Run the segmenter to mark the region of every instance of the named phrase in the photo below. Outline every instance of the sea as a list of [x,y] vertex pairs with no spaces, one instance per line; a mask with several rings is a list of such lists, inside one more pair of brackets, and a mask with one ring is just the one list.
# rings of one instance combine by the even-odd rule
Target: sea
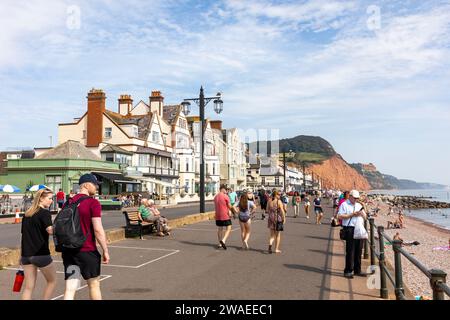
[[[429,190],[421,189],[416,190],[373,190],[368,193],[371,194],[380,194],[400,196],[413,196],[422,197],[427,200],[445,202],[450,203],[450,189]],[[424,209],[406,210],[405,215],[413,217],[433,224],[445,229],[450,230],[450,207],[445,209]]]

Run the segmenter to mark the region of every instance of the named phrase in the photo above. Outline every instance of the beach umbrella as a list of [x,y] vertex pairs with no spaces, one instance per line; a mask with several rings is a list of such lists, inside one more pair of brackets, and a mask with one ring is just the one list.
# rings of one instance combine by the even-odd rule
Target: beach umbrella
[[28,188],[27,191],[33,192],[37,192],[38,190],[45,189],[51,189],[46,186],[42,184],[38,184],[40,185],[34,185]]
[[3,185],[1,189],[0,187],[0,192],[12,193],[16,193],[21,191],[18,187],[11,185],[4,185],[4,187]]

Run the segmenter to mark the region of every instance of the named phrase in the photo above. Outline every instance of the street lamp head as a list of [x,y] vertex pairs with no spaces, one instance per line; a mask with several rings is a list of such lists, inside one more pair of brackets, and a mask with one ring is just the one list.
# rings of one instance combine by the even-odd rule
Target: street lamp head
[[223,101],[219,98],[218,98],[214,100],[214,109],[217,114],[220,114],[223,110]]
[[181,103],[182,109],[185,115],[188,115],[189,114],[191,110],[190,103],[189,101],[184,101]]

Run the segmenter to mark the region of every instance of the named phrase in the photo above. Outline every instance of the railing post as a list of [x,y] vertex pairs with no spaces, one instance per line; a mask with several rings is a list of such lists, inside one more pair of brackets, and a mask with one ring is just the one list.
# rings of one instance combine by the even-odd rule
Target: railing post
[[399,240],[393,240],[392,244],[394,252],[395,268],[395,292],[396,298],[397,300],[401,300],[402,295],[404,295],[404,291],[403,284],[402,275],[401,254],[399,250],[401,247],[402,242]]
[[388,291],[386,283],[386,273],[384,268],[385,264],[384,247],[384,237],[383,235],[384,231],[384,227],[382,226],[378,226],[377,231],[378,231],[379,247],[380,259],[379,257],[380,277],[380,297],[384,299],[388,299]]
[[[368,245],[368,241],[366,238],[364,241],[364,250],[363,259],[367,259],[369,258]],[[364,220],[364,227],[367,231],[367,220]]]
[[[370,233],[370,265],[373,266],[375,265],[375,241],[374,230],[375,232],[374,223],[374,219],[373,217],[369,217]],[[374,273],[374,270],[373,271]]]
[[431,269],[433,270],[430,270],[431,275],[430,284],[432,288],[433,292],[433,300],[445,300],[445,296],[443,290],[436,285],[439,283],[446,283],[446,278],[447,274],[444,271],[436,269]]

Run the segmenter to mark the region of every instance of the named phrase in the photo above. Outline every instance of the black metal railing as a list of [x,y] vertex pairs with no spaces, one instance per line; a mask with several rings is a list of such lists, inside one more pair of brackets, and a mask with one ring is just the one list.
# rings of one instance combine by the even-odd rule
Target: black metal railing
[[[395,295],[397,300],[406,300],[403,284],[402,256],[408,260],[426,276],[430,280],[430,284],[433,294],[433,300],[445,300],[445,294],[450,297],[450,288],[446,283],[446,278],[447,274],[443,271],[438,269],[429,269],[418,260],[402,248],[402,241],[391,239],[385,232],[383,226],[376,226],[373,217],[369,217],[369,238],[364,247],[364,259],[369,259],[369,247],[370,249],[370,262],[371,266],[375,266],[376,258],[378,259],[379,272],[380,276],[380,297],[384,299],[388,299],[389,292],[387,286],[387,279],[391,282],[395,289]],[[385,240],[392,244],[394,255],[394,278],[387,267],[384,250],[385,246]],[[377,249],[375,239],[375,229],[378,236],[378,251]],[[371,272],[375,272],[374,267]],[[365,225],[367,230],[367,221]]]

